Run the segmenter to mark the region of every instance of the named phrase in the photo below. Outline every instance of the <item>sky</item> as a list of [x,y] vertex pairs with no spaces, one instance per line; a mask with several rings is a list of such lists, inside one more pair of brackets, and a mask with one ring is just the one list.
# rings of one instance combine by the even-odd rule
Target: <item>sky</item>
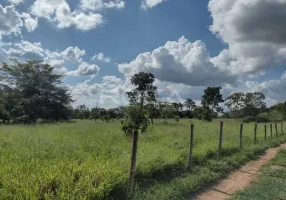
[[40,60],[54,67],[54,72],[63,75],[63,85],[68,87],[74,100],[73,106],[84,104],[90,107],[98,107],[111,108],[129,104],[125,93],[133,88],[129,79],[134,74],[142,71],[154,73],[156,79],[155,84],[158,88],[159,100],[183,102],[186,98],[190,98],[199,103],[204,90],[207,86],[221,86],[224,98],[234,92],[262,92],[267,96],[266,102],[269,106],[286,99],[286,69],[284,65],[286,61],[286,0],[0,0],[0,61],[9,63],[11,58],[16,58],[23,62],[27,60]]

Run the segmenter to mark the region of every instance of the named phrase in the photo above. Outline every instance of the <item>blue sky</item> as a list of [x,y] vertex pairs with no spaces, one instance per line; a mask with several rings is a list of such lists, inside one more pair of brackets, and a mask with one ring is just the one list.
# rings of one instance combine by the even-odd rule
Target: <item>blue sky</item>
[[[285,16],[286,0],[258,0],[254,2],[250,0],[80,0],[2,0],[0,4],[0,19],[4,19],[0,24],[0,59],[5,62],[9,62],[9,58],[16,57],[22,61],[33,58],[41,59],[55,67],[57,72],[65,76],[64,83],[69,87],[76,101],[75,106],[84,103],[91,107],[97,104],[104,107],[113,107],[128,103],[123,94],[132,87],[129,82],[130,75],[140,71],[147,71],[155,74],[158,86],[164,88],[168,87],[174,90],[181,101],[188,97],[192,98],[198,102],[205,86],[222,85],[224,96],[239,90],[243,92],[261,91],[267,95],[267,103],[271,104],[285,99],[286,95],[281,93],[281,88],[286,89],[286,75],[284,78],[284,68],[286,47],[284,46],[285,24],[280,19]],[[170,95],[162,95],[162,99],[171,100]],[[268,9],[269,17],[264,13]],[[280,90],[274,91],[279,86]],[[282,38],[278,42],[276,38]]]

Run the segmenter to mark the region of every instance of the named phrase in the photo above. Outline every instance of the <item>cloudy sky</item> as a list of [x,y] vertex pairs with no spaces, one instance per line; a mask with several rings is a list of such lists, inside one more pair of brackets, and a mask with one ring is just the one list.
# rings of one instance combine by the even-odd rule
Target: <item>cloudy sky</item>
[[286,0],[1,0],[0,7],[0,62],[9,62],[9,58],[17,58],[22,61],[29,59],[41,60],[55,67],[54,72],[64,75],[64,84],[69,87],[75,101],[74,106],[85,104],[90,107],[97,106],[109,108],[126,104],[125,92],[131,89],[130,78],[133,74],[141,71],[152,72],[156,77],[156,84],[159,89],[159,99],[171,100],[177,99],[182,101],[187,98],[199,101],[206,86],[222,86],[224,97],[235,91],[248,92],[261,91],[267,96],[267,104],[271,105],[277,102],[286,100]]

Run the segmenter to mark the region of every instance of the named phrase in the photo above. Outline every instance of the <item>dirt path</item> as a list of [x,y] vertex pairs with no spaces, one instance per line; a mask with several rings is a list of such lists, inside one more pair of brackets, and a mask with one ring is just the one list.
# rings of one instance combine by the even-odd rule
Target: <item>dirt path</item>
[[259,170],[262,166],[266,164],[272,159],[276,156],[278,150],[283,148],[286,149],[286,143],[279,146],[279,147],[268,149],[264,155],[260,156],[259,160],[251,162],[243,166],[239,169],[235,171],[231,174],[225,179],[221,181],[213,187],[202,193],[197,195],[194,199],[197,200],[224,200],[229,198],[234,193],[243,189],[251,183],[259,174]]

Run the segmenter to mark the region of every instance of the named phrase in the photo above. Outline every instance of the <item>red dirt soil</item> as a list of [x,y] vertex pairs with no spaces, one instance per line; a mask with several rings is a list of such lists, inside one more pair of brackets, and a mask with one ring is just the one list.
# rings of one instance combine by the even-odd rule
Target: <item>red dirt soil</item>
[[279,149],[286,149],[286,143],[279,146],[280,147],[272,148],[268,149],[264,155],[262,156],[256,161],[251,162],[243,166],[239,169],[235,171],[226,178],[227,179],[222,180],[217,184],[211,188],[207,189],[206,191],[199,194],[193,199],[198,200],[225,200],[235,193],[243,189],[256,179],[259,174],[259,169],[266,164],[272,159],[275,157]]

